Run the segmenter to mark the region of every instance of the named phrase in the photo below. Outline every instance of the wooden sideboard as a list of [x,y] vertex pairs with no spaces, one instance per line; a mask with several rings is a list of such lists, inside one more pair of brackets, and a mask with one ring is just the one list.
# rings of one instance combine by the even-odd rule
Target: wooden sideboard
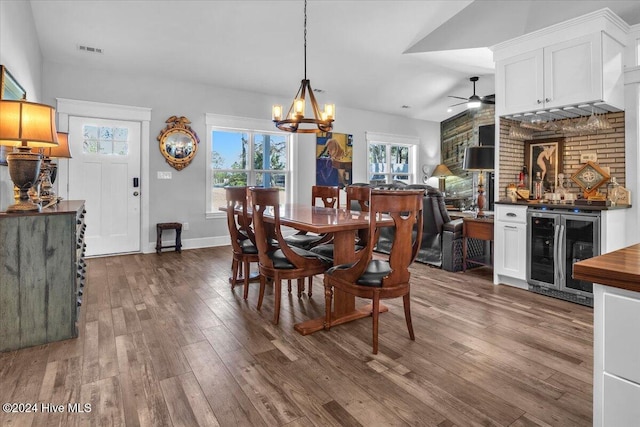
[[7,351],[77,337],[77,325],[86,272],[84,234],[86,226],[84,222],[85,210],[83,201],[63,201],[54,207],[39,212],[15,214],[0,213],[0,351]]

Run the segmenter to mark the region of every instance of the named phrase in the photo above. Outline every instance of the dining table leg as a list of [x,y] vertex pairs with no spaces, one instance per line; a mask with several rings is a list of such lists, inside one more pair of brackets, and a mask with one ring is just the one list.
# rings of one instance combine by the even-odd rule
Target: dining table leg
[[[331,327],[372,315],[372,305],[369,304],[359,308],[355,308],[355,296],[339,290],[334,289],[333,302],[333,308],[331,316]],[[355,237],[354,230],[347,230],[334,233],[334,265],[346,264],[355,261]],[[307,335],[325,328],[325,316],[316,318],[308,320],[294,325],[294,329],[302,335]],[[387,307],[380,305],[380,313],[388,311]]]

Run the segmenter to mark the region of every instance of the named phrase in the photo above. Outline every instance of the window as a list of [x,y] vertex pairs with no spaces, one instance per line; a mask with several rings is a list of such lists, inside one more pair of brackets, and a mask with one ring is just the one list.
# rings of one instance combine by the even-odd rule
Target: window
[[88,154],[117,155],[124,156],[128,155],[128,128],[110,127],[87,125],[83,125],[83,153]]
[[[281,202],[284,203],[290,199],[290,154],[289,150],[291,135],[287,133],[256,130],[250,130],[244,127],[225,127],[212,125],[208,127],[210,133],[209,138],[207,185],[207,212],[214,216],[219,213],[219,208],[226,205],[225,186],[251,186],[276,187],[281,190]],[[225,124],[225,119],[217,121]],[[249,118],[245,124],[251,124]],[[206,121],[209,125],[209,114]],[[237,125],[241,123],[230,123]]]
[[414,138],[393,136],[393,135],[376,134],[367,132],[368,154],[368,178],[370,182],[385,183],[390,183],[394,181],[401,181],[408,184],[415,183],[416,171],[416,152],[418,140]]

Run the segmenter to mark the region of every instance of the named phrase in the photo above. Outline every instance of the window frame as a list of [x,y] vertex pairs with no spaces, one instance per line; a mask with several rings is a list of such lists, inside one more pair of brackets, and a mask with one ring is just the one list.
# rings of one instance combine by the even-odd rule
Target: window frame
[[366,173],[367,181],[371,182],[370,173],[371,168],[370,157],[371,145],[384,145],[386,148],[386,164],[388,172],[382,172],[376,174],[385,176],[386,183],[393,183],[393,175],[399,175],[391,170],[391,146],[405,146],[409,148],[408,161],[409,171],[405,174],[409,176],[408,184],[413,184],[418,183],[418,148],[420,141],[418,137],[404,136],[372,132],[366,132],[367,150],[367,154]]
[[206,156],[205,215],[206,219],[226,217],[224,211],[211,211],[212,199],[211,186],[214,170],[211,166],[213,142],[213,131],[248,133],[249,147],[247,169],[215,169],[220,171],[243,172],[247,173],[247,183],[254,181],[257,174],[265,171],[262,169],[254,169],[254,134],[271,134],[285,137],[287,148],[287,168],[282,170],[277,170],[278,174],[285,174],[285,196],[288,204],[293,200],[294,185],[292,183],[294,170],[292,162],[293,156],[293,149],[295,145],[294,134],[280,131],[274,127],[272,121],[256,119],[212,114],[206,114],[205,121],[207,131],[206,142]]

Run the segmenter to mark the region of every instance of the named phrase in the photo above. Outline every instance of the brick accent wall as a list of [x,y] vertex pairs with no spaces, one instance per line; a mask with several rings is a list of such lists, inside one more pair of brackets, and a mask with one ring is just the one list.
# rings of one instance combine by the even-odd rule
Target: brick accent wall
[[[561,136],[565,137],[563,153],[563,171],[565,178],[565,188],[572,192],[580,194],[582,190],[569,178],[584,164],[580,162],[581,152],[595,152],[597,156],[597,162],[601,167],[610,167],[610,175],[615,177],[623,187],[625,184],[625,121],[624,112],[604,114],[613,127],[611,129],[578,135],[549,131],[534,132],[532,140],[551,138]],[[509,138],[510,126],[517,125],[516,121],[500,118],[500,169],[498,198],[504,198],[507,185],[513,182],[517,182],[516,178],[524,163],[525,156],[524,151],[525,141]],[[575,122],[580,119],[568,119],[557,122],[559,126],[568,121]]]
[[495,110],[493,105],[483,105],[479,110],[473,111],[468,110],[442,122],[441,123],[441,161],[450,169],[453,175],[446,179],[446,190],[447,196],[465,197],[464,205],[468,207],[474,198],[473,189],[473,174],[462,169],[465,149],[470,146],[475,146],[479,144],[479,126],[495,124]]

